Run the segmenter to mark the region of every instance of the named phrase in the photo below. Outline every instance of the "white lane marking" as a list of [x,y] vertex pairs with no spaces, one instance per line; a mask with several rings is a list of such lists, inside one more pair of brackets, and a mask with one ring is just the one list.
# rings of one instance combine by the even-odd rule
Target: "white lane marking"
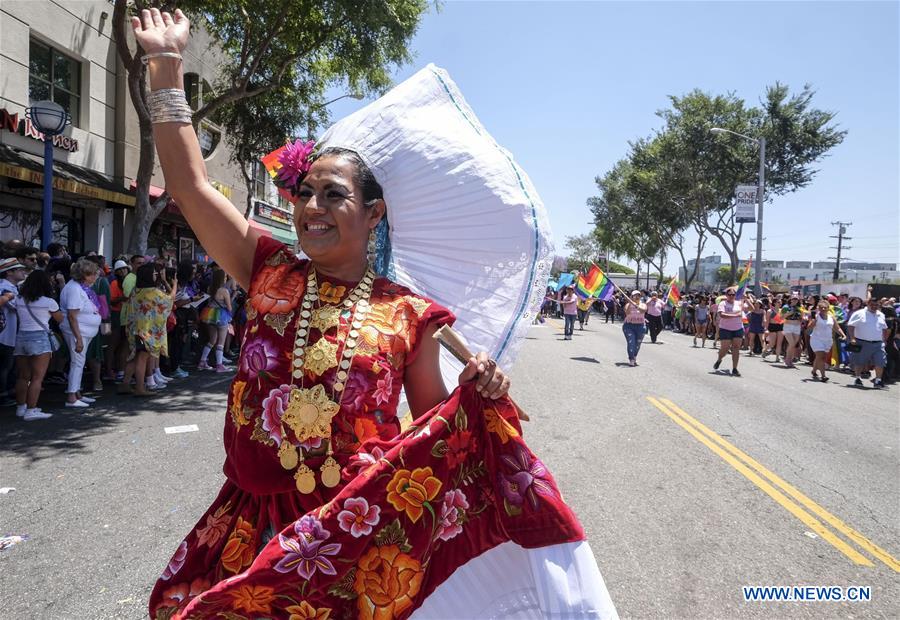
[[180,433],[195,432],[200,430],[196,424],[189,424],[191,425],[186,425],[167,427],[164,428],[165,434],[175,434]]

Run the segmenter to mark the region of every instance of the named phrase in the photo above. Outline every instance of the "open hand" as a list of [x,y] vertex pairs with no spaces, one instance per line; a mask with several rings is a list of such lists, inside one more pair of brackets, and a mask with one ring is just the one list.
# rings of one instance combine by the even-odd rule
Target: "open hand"
[[141,17],[131,17],[131,24],[137,41],[147,54],[161,52],[171,52],[180,53],[186,48],[189,34],[190,22],[180,9],[175,9],[174,16],[167,12],[161,12],[156,8],[141,10]]
[[501,398],[509,392],[510,380],[497,365],[496,361],[490,359],[486,352],[480,352],[474,357],[470,358],[467,364],[459,376],[459,383],[464,384],[477,378],[476,391],[484,397],[494,400]]

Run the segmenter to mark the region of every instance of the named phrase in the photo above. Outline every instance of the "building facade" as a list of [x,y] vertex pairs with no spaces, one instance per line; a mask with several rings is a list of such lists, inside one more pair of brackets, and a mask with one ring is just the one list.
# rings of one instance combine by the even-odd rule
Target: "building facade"
[[[785,285],[797,285],[802,282],[832,282],[836,263],[827,261],[791,261],[763,260],[761,280],[768,283],[779,282]],[[888,283],[900,278],[900,266],[895,263],[876,263],[842,262],[840,272],[841,280],[863,283]],[[701,258],[697,276],[692,285],[697,288],[719,286],[716,276],[719,268],[728,264],[720,255],[713,255]],[[679,269],[679,278],[683,283],[685,276],[685,271],[683,267]],[[695,260],[691,259],[688,263],[690,270],[694,266]],[[745,265],[748,259],[744,258],[739,261],[739,265]]]
[[[18,238],[35,247],[40,241],[43,174],[43,137],[26,117],[26,109],[36,101],[50,99],[63,106],[71,115],[71,124],[54,141],[53,240],[65,244],[73,254],[93,250],[112,258],[129,247],[129,219],[134,213],[134,182],[140,154],[140,136],[136,113],[128,94],[126,72],[117,55],[112,28],[113,4],[106,0],[4,0],[0,5],[0,179],[0,242]],[[243,215],[247,206],[247,187],[238,165],[233,162],[223,132],[211,122],[203,122],[197,130],[211,184],[226,196]],[[209,259],[176,205],[170,201],[151,227],[147,251],[177,258]],[[186,95],[194,108],[201,106],[221,65],[221,54],[204,30],[196,29],[184,58]],[[261,169],[251,212],[255,227],[288,243],[296,241],[290,223],[292,211],[290,203],[279,201],[271,182]],[[161,195],[166,182],[157,164],[151,183],[151,198]]]

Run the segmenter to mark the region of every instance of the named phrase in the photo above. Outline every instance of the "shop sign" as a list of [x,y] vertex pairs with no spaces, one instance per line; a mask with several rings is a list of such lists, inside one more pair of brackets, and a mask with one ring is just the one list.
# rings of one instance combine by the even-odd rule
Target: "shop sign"
[[[31,120],[26,118],[20,119],[18,114],[11,114],[5,109],[0,109],[0,130],[7,130],[32,139],[43,142],[45,138],[44,134],[36,129]],[[54,147],[73,153],[78,151],[79,144],[77,140],[68,136],[62,135],[57,135],[52,138]]]
[[290,226],[293,222],[292,214],[285,210],[257,200],[254,204],[254,211],[256,216],[262,217],[278,223]]

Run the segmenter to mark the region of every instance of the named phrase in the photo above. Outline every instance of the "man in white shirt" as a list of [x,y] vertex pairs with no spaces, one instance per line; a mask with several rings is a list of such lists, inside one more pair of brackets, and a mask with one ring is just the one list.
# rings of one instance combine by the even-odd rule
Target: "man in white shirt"
[[852,354],[852,361],[855,378],[854,385],[858,387],[864,386],[860,374],[871,364],[875,369],[874,387],[883,388],[882,374],[886,363],[885,341],[888,337],[889,331],[884,314],[880,311],[878,299],[870,298],[867,302],[866,307],[853,313],[848,322],[848,333],[850,340],[850,344],[859,346],[860,350]]
[[0,406],[8,406],[16,402],[10,395],[15,382],[13,370],[14,366],[14,351],[17,329],[17,315],[14,309],[14,301],[18,296],[18,286],[25,278],[26,271],[24,266],[14,258],[0,259],[0,310],[3,314],[5,326],[0,333]]

